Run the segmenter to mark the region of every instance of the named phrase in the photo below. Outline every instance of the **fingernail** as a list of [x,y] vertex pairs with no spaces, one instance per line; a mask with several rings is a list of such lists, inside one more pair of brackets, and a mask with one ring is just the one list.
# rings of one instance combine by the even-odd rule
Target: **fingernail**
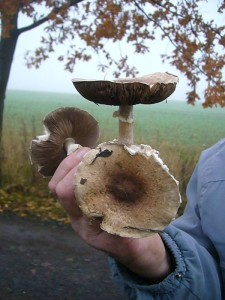
[[92,149],[85,147],[81,147],[83,148],[79,148],[76,152],[76,158],[81,160],[85,154],[91,150]]

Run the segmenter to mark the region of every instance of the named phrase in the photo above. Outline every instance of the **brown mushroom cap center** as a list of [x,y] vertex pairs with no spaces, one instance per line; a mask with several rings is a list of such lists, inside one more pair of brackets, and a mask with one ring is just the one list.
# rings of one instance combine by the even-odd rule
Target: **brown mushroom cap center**
[[106,187],[108,191],[112,196],[115,201],[123,202],[127,204],[133,204],[139,200],[143,195],[144,194],[144,190],[143,181],[135,175],[133,175],[127,172],[121,172],[119,173],[115,173],[111,175],[111,179],[110,184],[106,186]]

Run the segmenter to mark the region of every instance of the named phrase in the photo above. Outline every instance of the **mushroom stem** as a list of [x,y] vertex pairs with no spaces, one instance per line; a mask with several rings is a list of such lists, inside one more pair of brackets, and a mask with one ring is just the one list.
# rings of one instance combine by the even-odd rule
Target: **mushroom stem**
[[68,155],[69,155],[74,152],[78,149],[80,145],[78,144],[76,144],[75,140],[72,138],[66,138],[64,142],[64,143],[63,147],[67,154]]
[[119,107],[118,115],[119,121],[119,140],[118,138],[119,143],[129,145],[133,144],[133,106],[131,105],[122,105],[120,106]]

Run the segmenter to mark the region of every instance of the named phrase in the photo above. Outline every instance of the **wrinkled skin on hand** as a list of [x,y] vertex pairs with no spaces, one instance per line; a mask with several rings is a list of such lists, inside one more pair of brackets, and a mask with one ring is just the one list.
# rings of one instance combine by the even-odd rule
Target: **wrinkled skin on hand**
[[74,193],[73,180],[78,164],[80,163],[83,157],[90,149],[84,147],[69,155],[59,166],[49,183],[49,189],[58,200],[67,213],[71,221],[72,229],[88,244],[97,249],[105,252],[117,260],[133,272],[151,283],[156,283],[162,280],[171,272],[173,268],[170,255],[166,249],[160,236],[157,234],[144,238],[137,238],[139,239],[121,237],[109,234],[101,229],[99,220],[91,220],[84,216],[77,204]]

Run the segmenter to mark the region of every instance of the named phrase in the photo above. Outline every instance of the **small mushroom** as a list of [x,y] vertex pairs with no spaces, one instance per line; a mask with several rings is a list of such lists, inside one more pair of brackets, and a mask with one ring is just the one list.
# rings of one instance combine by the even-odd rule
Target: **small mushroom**
[[74,179],[75,195],[82,212],[89,218],[102,218],[101,228],[110,233],[128,237],[141,237],[161,231],[176,216],[181,200],[177,181],[170,173],[167,167],[159,157],[158,152],[147,145],[135,145],[133,138],[133,105],[140,103],[145,104],[152,104],[163,101],[175,90],[178,80],[176,76],[166,73],[155,73],[147,76],[130,79],[121,79],[113,81],[86,80],[78,79],[73,80],[73,84],[80,94],[89,100],[99,104],[118,105],[120,109],[112,115],[119,118],[119,137],[117,141],[101,144],[96,148],[87,153],[78,168]]
[[32,163],[39,165],[39,172],[44,176],[52,176],[60,163],[66,156],[80,147],[80,146],[93,148],[98,140],[99,136],[99,129],[97,121],[87,112],[74,107],[58,108],[46,116],[43,121],[44,131],[44,135],[39,136],[31,142],[31,150],[30,154]]

